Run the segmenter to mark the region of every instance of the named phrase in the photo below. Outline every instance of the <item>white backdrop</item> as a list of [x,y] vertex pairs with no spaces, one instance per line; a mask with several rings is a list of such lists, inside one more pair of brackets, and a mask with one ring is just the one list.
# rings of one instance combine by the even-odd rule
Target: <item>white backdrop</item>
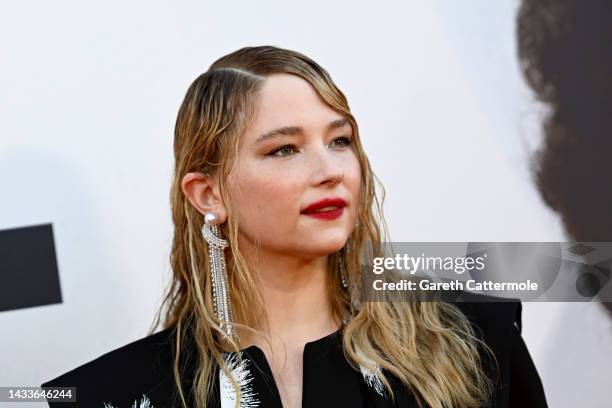
[[[276,0],[252,2],[196,2],[124,1],[84,2],[59,0],[52,2],[21,1],[3,5],[0,14],[0,113],[0,229],[53,222],[64,303],[0,313],[0,386],[34,386],[146,334],[168,278],[171,229],[168,192],[172,166],[172,133],[177,110],[188,85],[218,57],[243,46],[269,44],[301,51],[325,66],[348,97],[372,163],[388,192],[385,211],[394,241],[557,241],[565,239],[555,216],[544,207],[528,177],[525,147],[537,142],[538,110],[521,78],[515,56],[514,23],[516,2],[434,0],[430,1],[314,1],[291,4]],[[600,407],[608,405],[606,391],[611,387],[612,327],[597,304],[531,304],[524,304],[524,336],[540,372],[551,407]]]

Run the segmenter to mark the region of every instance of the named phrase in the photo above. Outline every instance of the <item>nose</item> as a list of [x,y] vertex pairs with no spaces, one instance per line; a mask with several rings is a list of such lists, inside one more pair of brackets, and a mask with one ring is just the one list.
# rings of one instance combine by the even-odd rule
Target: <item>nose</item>
[[343,181],[344,177],[344,167],[340,158],[332,151],[326,148],[322,148],[313,153],[313,184],[316,185],[328,184],[333,185],[337,184]]

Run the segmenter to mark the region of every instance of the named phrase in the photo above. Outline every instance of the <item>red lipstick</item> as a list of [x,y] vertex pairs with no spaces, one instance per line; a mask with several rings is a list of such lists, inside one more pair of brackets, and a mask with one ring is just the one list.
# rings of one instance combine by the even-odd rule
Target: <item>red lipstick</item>
[[309,205],[301,211],[302,214],[316,218],[327,220],[332,220],[340,217],[343,212],[343,208],[347,205],[346,201],[340,198],[328,198],[315,202]]

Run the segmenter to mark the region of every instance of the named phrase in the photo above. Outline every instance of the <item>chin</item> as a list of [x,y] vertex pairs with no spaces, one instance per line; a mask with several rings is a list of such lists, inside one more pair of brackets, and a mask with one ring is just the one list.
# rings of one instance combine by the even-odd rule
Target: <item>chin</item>
[[336,239],[330,239],[333,237],[326,237],[326,239],[319,239],[317,243],[317,241],[311,241],[311,245],[306,250],[315,254],[319,256],[326,256],[339,251],[343,248],[347,241],[348,237],[345,235]]

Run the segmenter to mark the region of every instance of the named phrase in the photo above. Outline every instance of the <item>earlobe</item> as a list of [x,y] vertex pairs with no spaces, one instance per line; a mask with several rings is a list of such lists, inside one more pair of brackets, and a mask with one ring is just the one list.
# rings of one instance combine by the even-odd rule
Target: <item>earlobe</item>
[[226,218],[226,211],[221,198],[216,187],[216,181],[212,178],[200,172],[190,172],[185,175],[181,182],[181,189],[186,198],[197,211],[203,215],[210,212],[217,214],[221,223],[225,222]]

